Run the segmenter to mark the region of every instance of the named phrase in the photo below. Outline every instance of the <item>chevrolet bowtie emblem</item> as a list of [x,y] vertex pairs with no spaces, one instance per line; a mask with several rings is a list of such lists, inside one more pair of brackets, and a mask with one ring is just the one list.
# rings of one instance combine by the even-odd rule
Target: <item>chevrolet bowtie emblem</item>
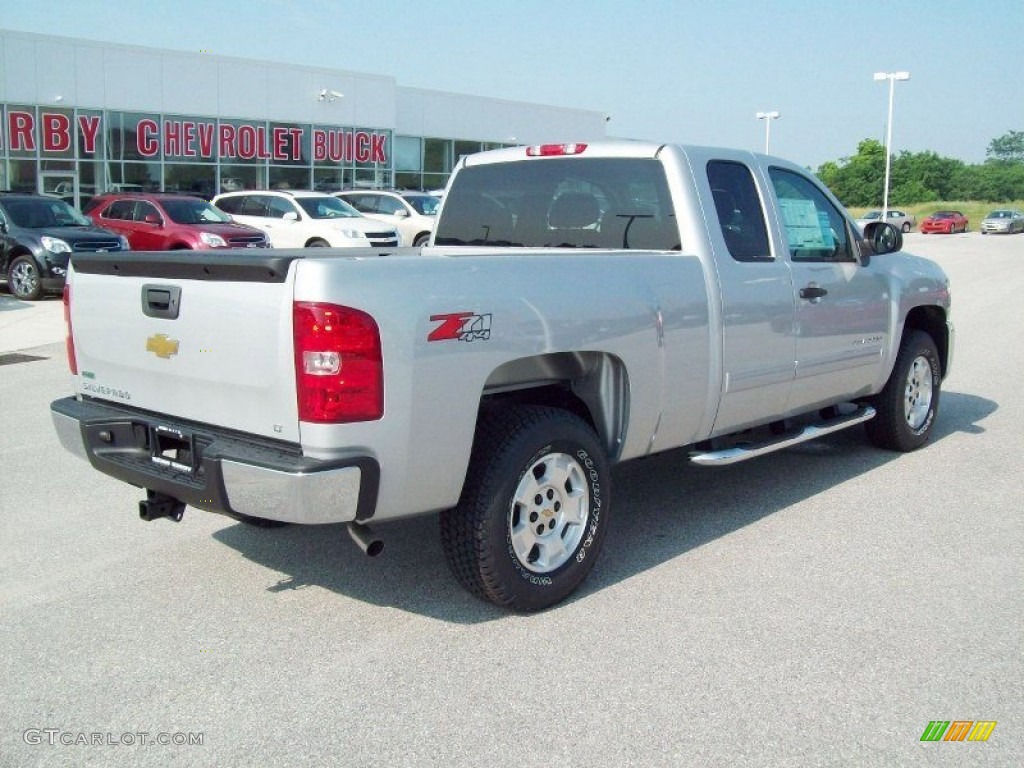
[[166,359],[178,353],[179,349],[179,340],[170,339],[166,334],[157,334],[148,338],[146,344],[146,350],[153,353],[160,358]]

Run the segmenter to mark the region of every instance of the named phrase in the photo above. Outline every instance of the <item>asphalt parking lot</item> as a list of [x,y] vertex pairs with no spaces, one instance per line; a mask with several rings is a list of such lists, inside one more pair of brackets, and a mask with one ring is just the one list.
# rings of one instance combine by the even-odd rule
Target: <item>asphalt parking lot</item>
[[[50,425],[49,402],[70,392],[59,299],[27,306],[0,292],[0,353],[19,351],[42,359],[0,366],[0,681],[0,765],[521,766],[785,766],[1024,765],[1024,526],[1021,307],[1024,294],[1024,237],[908,235],[906,250],[936,258],[952,277],[957,343],[954,371],[945,384],[935,441],[905,456],[872,449],[858,429],[729,468],[699,469],[677,452],[617,467],[614,516],[601,560],[582,590],[567,603],[537,616],[509,616],[464,594],[445,570],[435,517],[380,527],[388,547],[381,558],[366,560],[340,527],[257,529],[189,509],[181,523],[138,521],[139,492],[101,475],[61,449]],[[987,742],[920,742],[923,731],[932,720],[997,721]]]

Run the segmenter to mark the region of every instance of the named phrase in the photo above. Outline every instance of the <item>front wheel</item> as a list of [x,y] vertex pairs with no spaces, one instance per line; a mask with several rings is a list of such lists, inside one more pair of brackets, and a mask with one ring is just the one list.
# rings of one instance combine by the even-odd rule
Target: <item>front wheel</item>
[[921,447],[930,437],[939,405],[941,378],[941,367],[936,346],[930,335],[920,331],[908,330],[902,341],[892,373],[883,390],[871,400],[878,414],[865,424],[869,439],[877,446],[893,450],[907,452]]
[[305,247],[329,247],[329,243],[327,241],[320,238],[314,238],[307,243]]
[[10,263],[8,274],[8,287],[12,294],[23,301],[33,301],[39,299],[42,294],[42,283],[39,269],[32,257],[23,255],[16,258]]
[[457,507],[440,514],[441,536],[448,565],[459,582],[475,596],[513,610],[525,612],[542,610],[563,600],[581,584],[594,565],[607,530],[610,496],[610,467],[595,433],[582,419],[558,408],[512,405],[481,416],[463,492]]
[[430,237],[430,233],[423,233],[416,237],[413,243],[413,247],[421,247],[426,246],[429,241]]
[[903,233],[909,233],[911,230],[911,225],[907,222],[906,222],[902,225],[902,229]]

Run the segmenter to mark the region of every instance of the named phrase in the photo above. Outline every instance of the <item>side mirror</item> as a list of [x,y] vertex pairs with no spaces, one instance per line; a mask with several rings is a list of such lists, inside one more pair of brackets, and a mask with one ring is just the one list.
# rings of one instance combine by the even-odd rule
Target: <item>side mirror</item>
[[286,221],[298,221],[299,217],[295,211],[289,211],[283,214],[282,219]]
[[878,221],[869,223],[864,227],[864,238],[871,254],[882,255],[900,251],[903,244],[903,236],[901,231],[891,223]]
[[405,208],[400,208],[395,211],[393,215],[399,218],[406,218],[410,216],[409,212]]
[[156,214],[149,214],[145,215],[144,220],[145,223],[155,225],[161,225],[162,221],[160,217]]

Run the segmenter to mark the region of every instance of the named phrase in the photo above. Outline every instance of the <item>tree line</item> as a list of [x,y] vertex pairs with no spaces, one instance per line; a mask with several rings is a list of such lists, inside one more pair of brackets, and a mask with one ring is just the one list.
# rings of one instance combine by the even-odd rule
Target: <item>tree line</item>
[[[973,200],[1000,203],[1024,199],[1024,131],[1010,131],[990,142],[986,152],[986,160],[979,164],[967,164],[960,160],[940,156],[932,151],[916,152],[902,151],[891,159],[889,200],[891,205],[904,206],[935,201]],[[858,144],[857,155],[823,163],[816,174],[846,206],[878,206],[883,196],[885,149],[882,143],[873,139],[865,139]]]

